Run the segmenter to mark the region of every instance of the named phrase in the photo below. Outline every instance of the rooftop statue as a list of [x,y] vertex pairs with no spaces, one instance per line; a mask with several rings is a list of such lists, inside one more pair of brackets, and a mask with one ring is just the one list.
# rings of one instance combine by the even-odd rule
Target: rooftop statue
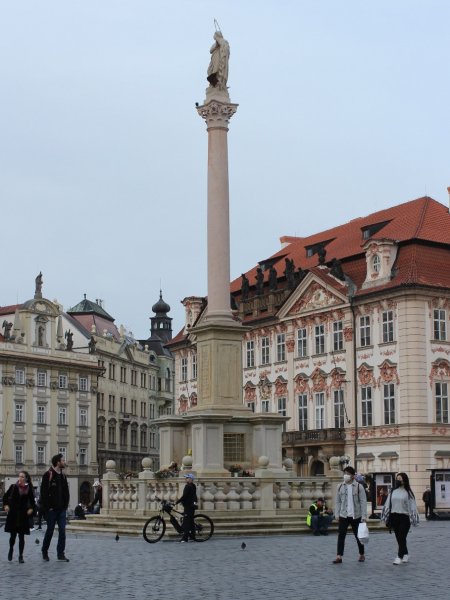
[[211,86],[219,90],[227,91],[228,69],[230,51],[228,42],[224,39],[220,30],[214,33],[214,38],[215,42],[210,50],[211,58],[207,73],[207,79],[210,85]]

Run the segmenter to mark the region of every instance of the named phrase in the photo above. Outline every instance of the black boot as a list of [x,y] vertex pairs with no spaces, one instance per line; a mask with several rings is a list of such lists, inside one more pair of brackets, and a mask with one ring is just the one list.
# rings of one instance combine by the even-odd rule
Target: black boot
[[24,563],[24,560],[22,555],[19,555],[18,561],[20,562],[18,563]]
[[13,555],[13,546],[10,546],[10,548],[8,554],[8,561],[12,561]]

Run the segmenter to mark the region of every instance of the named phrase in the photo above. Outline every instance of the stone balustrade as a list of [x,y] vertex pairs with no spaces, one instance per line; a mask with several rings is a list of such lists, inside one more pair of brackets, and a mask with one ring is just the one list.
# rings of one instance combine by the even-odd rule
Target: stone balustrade
[[[246,511],[256,515],[268,515],[288,511],[306,509],[319,497],[324,497],[329,506],[334,495],[333,477],[314,477],[300,478],[287,471],[281,476],[277,476],[267,469],[262,468],[255,471],[255,477],[196,477],[197,493],[199,504],[199,509],[208,512],[230,512],[237,513]],[[114,461],[108,461],[106,465],[107,471],[102,478],[103,486],[103,503],[102,514],[111,514],[126,511],[136,514],[146,515],[158,510],[160,498],[174,503],[181,495],[185,481],[183,475],[192,471],[184,469],[179,476],[157,479],[151,469],[151,459],[147,458],[142,461],[144,470],[135,479],[121,479],[116,472]]]

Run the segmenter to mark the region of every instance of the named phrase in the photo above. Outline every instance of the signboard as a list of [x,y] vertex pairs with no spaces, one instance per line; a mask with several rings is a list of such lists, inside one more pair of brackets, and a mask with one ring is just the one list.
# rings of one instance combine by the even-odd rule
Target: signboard
[[434,473],[434,500],[435,498],[434,507],[436,509],[450,509],[450,471],[440,471],[436,470]]
[[390,473],[375,473],[374,475],[375,493],[373,503],[375,505],[375,509],[382,509],[393,486],[393,482],[394,474]]

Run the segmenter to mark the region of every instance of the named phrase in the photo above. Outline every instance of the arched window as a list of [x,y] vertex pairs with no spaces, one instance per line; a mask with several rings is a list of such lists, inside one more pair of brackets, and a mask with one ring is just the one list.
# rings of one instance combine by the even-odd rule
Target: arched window
[[375,273],[379,273],[381,268],[381,260],[379,255],[377,254],[376,253],[373,257],[372,262],[372,266],[373,270]]

